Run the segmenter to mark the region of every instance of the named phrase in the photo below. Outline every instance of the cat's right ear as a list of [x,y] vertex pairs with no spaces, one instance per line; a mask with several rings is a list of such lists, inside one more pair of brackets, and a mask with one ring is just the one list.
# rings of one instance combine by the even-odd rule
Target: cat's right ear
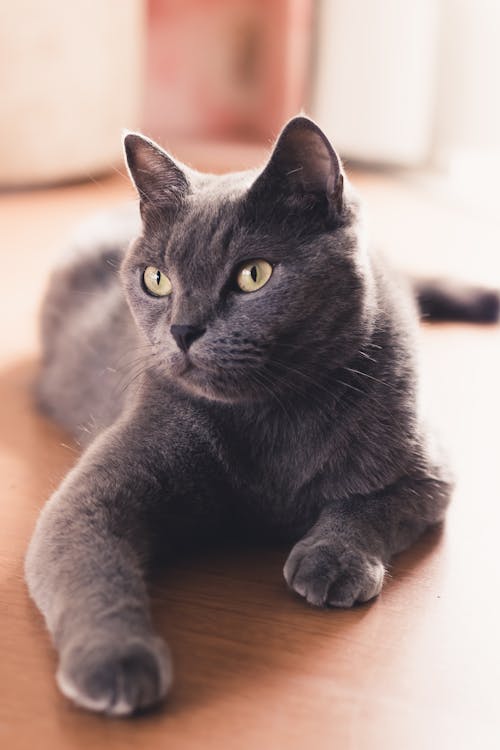
[[141,211],[146,211],[150,207],[156,210],[175,210],[180,206],[189,190],[188,179],[183,171],[165,151],[152,141],[137,133],[130,132],[125,135],[124,140],[125,157],[130,176],[138,192],[141,203]]
[[310,225],[314,216],[335,227],[344,215],[344,177],[341,162],[329,140],[316,123],[309,118],[301,115],[291,119],[283,129],[277,140],[269,161],[248,192],[248,198],[252,205],[276,215],[281,207],[290,216],[299,217],[305,214]]

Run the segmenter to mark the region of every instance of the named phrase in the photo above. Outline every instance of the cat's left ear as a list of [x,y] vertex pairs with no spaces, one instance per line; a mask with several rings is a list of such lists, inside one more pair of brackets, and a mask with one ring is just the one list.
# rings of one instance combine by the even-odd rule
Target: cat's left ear
[[185,173],[177,163],[162,149],[154,142],[137,133],[127,133],[124,138],[124,144],[125,156],[130,176],[139,194],[141,202],[141,211],[147,211],[147,208],[171,210],[179,207],[189,191],[189,184]]
[[328,139],[318,126],[310,118],[299,116],[289,121],[278,138],[270,159],[264,170],[251,188],[251,194],[255,197],[264,196],[268,199],[290,198],[295,199],[294,204],[299,203],[302,198],[305,206],[310,206],[315,200],[322,204],[332,218],[341,216],[343,209],[343,174],[340,160]]

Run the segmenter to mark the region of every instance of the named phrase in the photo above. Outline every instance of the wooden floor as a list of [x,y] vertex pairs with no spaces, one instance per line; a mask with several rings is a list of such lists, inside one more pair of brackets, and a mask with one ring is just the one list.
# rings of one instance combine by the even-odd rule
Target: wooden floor
[[[90,211],[113,204],[130,195],[127,182],[117,175],[99,182],[65,188],[0,196],[1,311],[0,392],[0,474],[3,486],[0,505],[0,747],[6,750],[88,748],[260,749],[421,750],[429,748],[500,748],[500,533],[499,430],[500,336],[498,327],[439,326],[422,330],[422,373],[427,404],[456,465],[459,483],[445,529],[426,536],[414,549],[395,560],[389,580],[377,602],[348,611],[316,611],[286,591],[281,572],[287,549],[222,551],[177,564],[153,587],[154,612],[158,629],[170,643],[177,677],[170,699],[161,711],[134,720],[110,720],[75,709],[58,693],[54,680],[56,661],[41,618],[28,597],[22,574],[23,554],[40,507],[77,457],[69,439],[34,411],[29,390],[36,368],[36,312],[51,263],[70,225]],[[481,278],[500,285],[498,262],[499,229],[424,183],[359,173],[355,179],[367,198],[377,241],[405,265]]]

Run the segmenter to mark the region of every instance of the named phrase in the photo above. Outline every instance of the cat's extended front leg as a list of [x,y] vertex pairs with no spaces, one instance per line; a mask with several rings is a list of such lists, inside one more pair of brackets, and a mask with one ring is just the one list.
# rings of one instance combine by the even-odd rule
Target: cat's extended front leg
[[441,521],[450,496],[450,484],[443,480],[425,477],[405,477],[390,487],[367,496],[357,496],[325,506],[314,526],[293,548],[284,567],[285,579],[290,588],[316,606],[352,607],[355,603],[368,601],[380,593],[383,583],[386,565],[393,555],[409,546],[427,527]]
[[[152,539],[168,529],[170,500],[184,483],[191,496],[197,491],[189,486],[193,479],[182,479],[182,464],[165,449],[165,439],[140,438],[140,430],[121,426],[110,429],[96,440],[43,509],[27,553],[26,574],[30,592],[43,614],[60,657],[57,680],[62,692],[82,707],[117,715],[130,713],[156,703],[165,695],[171,680],[171,670],[166,646],[153,632],[144,577],[145,566],[151,553]],[[184,458],[189,457],[187,443],[177,434],[177,444],[183,445]],[[173,528],[174,537],[180,532]]]

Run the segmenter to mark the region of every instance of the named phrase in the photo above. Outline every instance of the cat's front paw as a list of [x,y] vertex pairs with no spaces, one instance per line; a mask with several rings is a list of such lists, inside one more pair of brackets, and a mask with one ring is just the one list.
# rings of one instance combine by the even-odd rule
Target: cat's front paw
[[60,666],[57,673],[57,681],[62,693],[78,705],[87,709],[117,716],[125,716],[153,706],[160,702],[167,692],[172,680],[170,660],[166,646],[159,638],[142,639],[137,637],[130,637],[125,639],[89,641],[80,645],[74,645],[62,651]]
[[296,544],[289,555],[284,568],[284,577],[289,587],[314,606],[352,607],[355,603],[368,601],[379,594],[383,584],[385,569],[381,561],[352,548],[340,541],[321,541],[305,538]]

